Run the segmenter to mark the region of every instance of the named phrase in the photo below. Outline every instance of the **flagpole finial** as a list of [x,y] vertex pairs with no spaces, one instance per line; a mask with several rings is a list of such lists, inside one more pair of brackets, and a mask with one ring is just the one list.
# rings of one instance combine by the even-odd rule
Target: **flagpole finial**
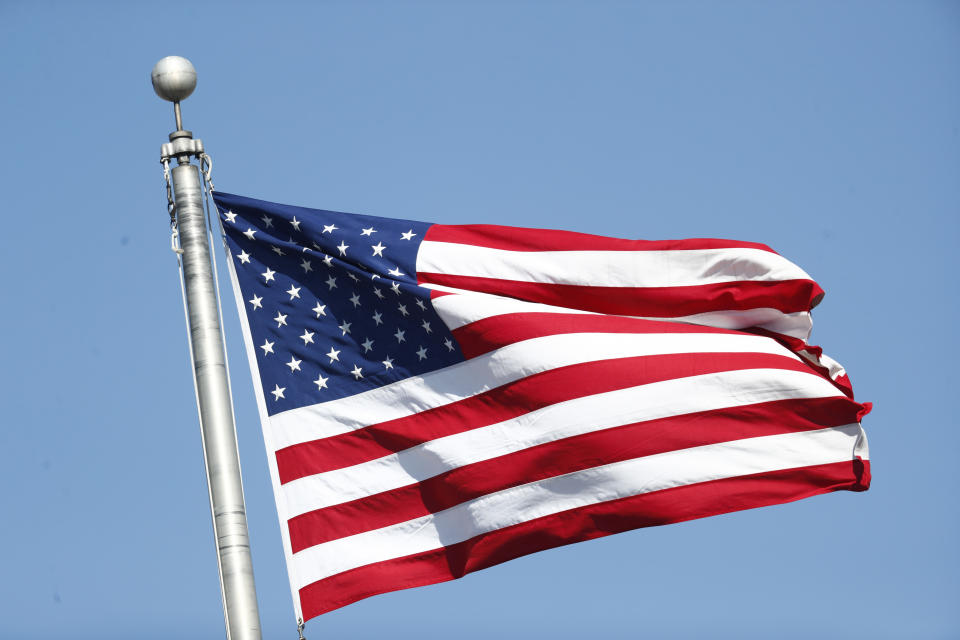
[[174,103],[177,131],[182,130],[180,102],[192,94],[196,86],[197,76],[195,68],[189,60],[180,56],[166,56],[156,63],[151,74],[152,84],[155,92],[160,98]]
[[196,87],[197,76],[195,68],[188,59],[178,56],[167,56],[158,61],[153,68],[151,75],[152,84],[156,94],[164,100],[177,103],[190,96]]

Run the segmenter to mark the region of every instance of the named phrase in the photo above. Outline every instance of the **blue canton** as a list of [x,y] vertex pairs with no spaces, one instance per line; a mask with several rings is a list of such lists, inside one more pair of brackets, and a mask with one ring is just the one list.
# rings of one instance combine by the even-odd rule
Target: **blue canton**
[[219,192],[213,193],[224,231],[230,259],[234,265],[255,350],[268,415],[347,396],[464,361],[458,344],[431,306],[430,290],[416,285],[416,254],[430,224],[282,205]]

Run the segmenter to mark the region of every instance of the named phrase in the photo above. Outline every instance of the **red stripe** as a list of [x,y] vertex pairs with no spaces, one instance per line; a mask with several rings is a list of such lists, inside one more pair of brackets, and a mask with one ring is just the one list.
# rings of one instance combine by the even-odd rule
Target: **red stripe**
[[655,333],[679,334],[684,333],[737,334],[742,336],[742,332],[699,325],[619,316],[532,312],[506,314],[488,317],[458,328],[452,332],[466,358],[472,358],[504,346],[529,339],[552,335],[587,332],[644,334]]
[[433,224],[424,236],[424,241],[455,243],[515,251],[559,251],[570,250],[631,251],[719,249],[726,248],[750,248],[776,253],[765,244],[721,239],[705,239],[701,238],[657,241],[620,239],[567,231],[545,230],[493,225],[447,225]]
[[753,281],[740,281],[690,286],[662,287],[613,287],[529,282],[470,276],[460,276],[440,273],[418,272],[418,283],[423,284],[435,284],[557,306],[608,314],[642,316],[657,318],[678,317],[714,311],[772,308],[785,313],[808,311],[822,298],[823,291],[813,280]]
[[750,327],[742,331],[775,339],[801,358],[815,371],[835,385],[839,390],[852,399],[854,395],[851,383],[847,374],[840,375],[836,379],[832,378],[828,368],[813,362],[807,357],[803,355],[804,351],[814,356],[819,360],[823,354],[822,347],[807,344],[804,340],[757,327]]
[[688,414],[641,422],[584,434],[536,446],[510,454],[460,467],[418,483],[299,515],[287,521],[293,553],[317,544],[398,523],[441,511],[484,495],[531,482],[603,465],[675,450],[748,438],[820,429],[854,423],[861,408],[857,403],[839,397],[813,400],[788,400]]
[[545,371],[447,405],[331,437],[289,446],[275,452],[281,484],[306,476],[350,466],[409,448],[437,438],[496,423],[550,405],[575,398],[666,380],[739,369],[774,368],[805,372],[815,375],[805,364],[787,356],[750,353],[733,353],[709,354],[696,353],[645,356],[589,362]]
[[390,591],[442,582],[531,553],[642,527],[655,526],[792,501],[836,490],[864,491],[870,486],[869,460],[844,462],[717,480],[648,493],[562,512],[481,535],[463,542],[431,551],[371,564],[337,574],[304,587],[299,592],[304,619],[309,619],[367,597]]

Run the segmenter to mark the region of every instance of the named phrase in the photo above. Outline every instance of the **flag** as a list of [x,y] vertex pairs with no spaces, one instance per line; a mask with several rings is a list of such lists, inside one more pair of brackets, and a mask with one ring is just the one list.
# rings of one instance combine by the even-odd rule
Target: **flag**
[[824,293],[804,271],[762,244],[712,239],[665,241],[624,240],[570,232],[483,225],[444,225],[286,206],[219,192],[215,194],[263,427],[295,605],[304,620],[379,593],[449,580],[529,553],[628,530],[775,504],[836,490],[865,491],[870,481],[867,442],[859,422],[870,406],[855,401],[845,370],[809,343],[810,312]]

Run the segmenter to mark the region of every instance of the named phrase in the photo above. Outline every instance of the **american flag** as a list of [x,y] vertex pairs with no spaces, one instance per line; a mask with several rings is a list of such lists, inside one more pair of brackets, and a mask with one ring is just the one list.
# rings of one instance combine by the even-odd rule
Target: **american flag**
[[859,422],[870,406],[856,403],[844,369],[808,342],[812,310],[824,293],[804,271],[762,244],[713,239],[662,241],[623,240],[577,233],[482,225],[442,225],[288,206],[218,192],[214,195],[222,226],[260,410],[296,610],[304,620],[379,593],[447,580],[533,552],[640,527],[664,524],[794,500],[834,490],[866,490],[871,482],[866,439]]

